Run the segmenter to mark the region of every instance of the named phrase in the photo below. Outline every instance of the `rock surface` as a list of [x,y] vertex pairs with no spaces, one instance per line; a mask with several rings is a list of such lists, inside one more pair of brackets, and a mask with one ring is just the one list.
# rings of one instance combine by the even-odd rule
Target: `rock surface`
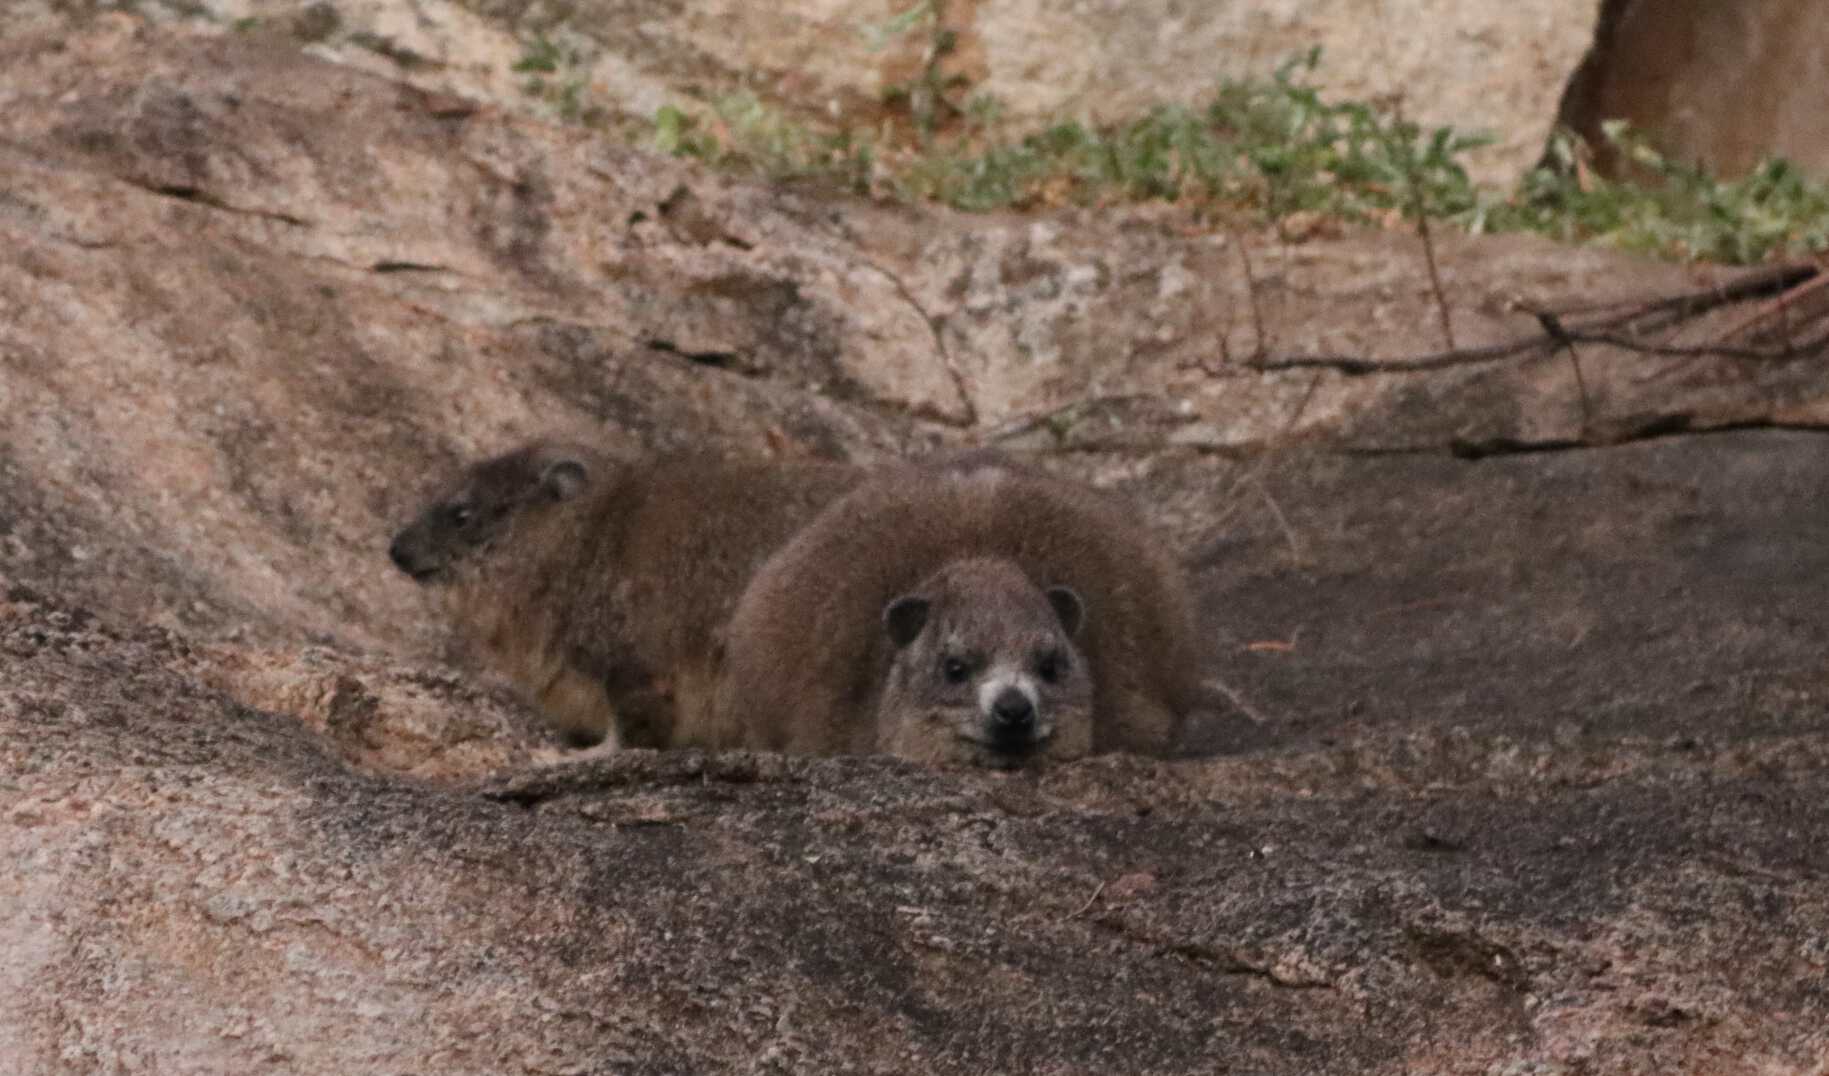
[[[1194,232],[1161,215],[972,216],[771,191],[490,109],[453,113],[415,89],[252,40],[164,33],[119,19],[80,35],[14,39],[0,49],[0,164],[8,178],[0,239],[14,255],[0,265],[7,494],[16,518],[3,558],[81,599],[169,626],[372,645],[429,616],[377,552],[433,472],[531,434],[594,435],[626,448],[687,446],[867,458],[967,435],[1120,453],[1163,447],[1230,453],[1315,434],[1356,451],[1552,445],[1655,429],[1820,420],[1828,394],[1816,363],[1668,357],[1584,346],[1585,379],[1552,351],[1421,374],[1345,377],[1306,368],[1259,374],[1242,360],[1258,352],[1392,358],[1441,348],[1418,243],[1405,234],[1283,245]],[[1459,344],[1479,346],[1539,332],[1520,305],[1596,304],[1698,288],[1736,275],[1655,265],[1520,237],[1496,241],[1441,240],[1438,250]],[[81,521],[79,541],[55,541],[56,521]]]
[[[662,104],[712,100],[745,87],[804,115],[842,115],[868,129],[890,91],[919,83],[937,32],[951,31],[957,44],[935,67],[937,77],[965,80],[950,97],[993,96],[1015,132],[1071,117],[1117,121],[1164,102],[1198,102],[1226,79],[1266,76],[1290,59],[1321,48],[1320,84],[1331,93],[1358,99],[1402,99],[1407,116],[1428,124],[1490,131],[1498,142],[1471,157],[1478,176],[1507,186],[1541,154],[1562,88],[1590,43],[1598,0],[1383,0],[1371,5],[1340,0],[1260,0],[1189,5],[1178,0],[1101,0],[1071,4],[945,0],[925,8],[918,0],[803,0],[762,4],[733,0],[632,0],[587,4],[489,0],[134,0],[138,10],[308,44],[314,51],[444,90],[520,107],[570,93],[571,106],[600,108],[612,119],[647,121]],[[25,0],[13,18],[55,19],[95,7],[84,0]],[[515,69],[536,53],[551,59],[551,72]],[[553,93],[527,93],[529,78],[540,78]]]
[[[1443,347],[1413,236],[1224,240],[1157,213],[973,217],[755,187],[244,37],[188,34],[111,17],[82,31],[0,43],[0,574],[0,1054],[35,1072],[1092,1072],[1821,1073],[1829,1050],[1829,743],[1822,578],[1829,444],[1809,429],[1829,414],[1823,364],[1581,345],[1582,376],[1553,348],[1405,373],[1375,364]],[[638,446],[867,458],[990,439],[1138,495],[1196,565],[1217,683],[1235,706],[1192,735],[1184,760],[1102,758],[1034,776],[928,772],[882,760],[560,754],[498,686],[445,665],[437,618],[381,551],[435,469],[545,431]],[[1532,306],[1564,311],[1731,284],[1737,278],[1532,241],[1440,240],[1457,343],[1486,344],[1540,331]],[[1690,323],[1687,340],[1726,340],[1748,310],[1728,304]]]

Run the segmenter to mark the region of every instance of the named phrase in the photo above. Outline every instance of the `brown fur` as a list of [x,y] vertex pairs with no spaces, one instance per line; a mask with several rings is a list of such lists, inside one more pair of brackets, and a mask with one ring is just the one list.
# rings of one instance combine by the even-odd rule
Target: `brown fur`
[[[1091,751],[1093,686],[1086,661],[1071,640],[1081,624],[1081,604],[1070,587],[1043,592],[1013,561],[998,557],[973,557],[950,562],[886,609],[882,627],[894,651],[873,698],[860,711],[875,720],[859,721],[859,746],[929,763],[963,762],[1005,768],[1040,760],[1064,760],[1084,756]],[[999,705],[1016,708],[1000,714]]]
[[952,561],[979,556],[1007,558],[1040,588],[1069,586],[1083,599],[1085,624],[1076,641],[1089,667],[1093,690],[1092,749],[1160,754],[1170,750],[1186,715],[1200,703],[1201,691],[1190,584],[1176,561],[1135,523],[1135,510],[1091,488],[1020,468],[990,455],[968,454],[926,469],[871,480],[827,508],[760,568],[731,616],[716,704],[717,719],[732,743],[813,751],[870,751],[877,723],[868,712],[894,657],[880,622],[886,606]]
[[[756,566],[816,512],[862,478],[858,467],[813,463],[741,463],[686,457],[615,462],[577,446],[537,442],[470,467],[396,537],[390,551],[400,569],[444,590],[451,619],[477,658],[516,684],[573,743],[591,743],[613,733],[621,746],[669,746],[676,741],[675,716],[708,712],[712,696],[714,637]],[[452,510],[461,507],[470,515],[460,527]]]

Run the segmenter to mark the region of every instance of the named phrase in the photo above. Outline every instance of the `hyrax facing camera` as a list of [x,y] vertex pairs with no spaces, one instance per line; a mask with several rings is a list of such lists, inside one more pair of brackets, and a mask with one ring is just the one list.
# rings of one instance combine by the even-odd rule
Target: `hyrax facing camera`
[[730,618],[716,700],[717,743],[806,752],[888,751],[924,759],[960,759],[1001,766],[1110,750],[1167,753],[1201,694],[1190,588],[1176,561],[1135,522],[1136,511],[1090,487],[1017,468],[993,456],[973,454],[942,464],[873,477],[823,511],[760,567]]
[[1064,585],[1041,590],[1010,560],[979,557],[950,562],[908,594],[893,600],[883,613],[883,627],[894,654],[875,704],[875,748],[908,758],[931,762],[968,761],[993,766],[1012,766],[1036,757],[1075,758],[1091,752],[1093,688],[1085,661],[1072,642],[1084,614],[1078,595]]
[[756,566],[825,505],[861,480],[862,470],[837,463],[736,463],[710,458],[651,458],[618,462],[576,445],[538,442],[475,464],[456,477],[391,543],[390,556],[404,573],[443,592],[455,627],[479,660],[515,683],[572,743],[592,743],[611,735],[623,746],[670,746],[679,714],[702,715],[711,706],[714,638]]

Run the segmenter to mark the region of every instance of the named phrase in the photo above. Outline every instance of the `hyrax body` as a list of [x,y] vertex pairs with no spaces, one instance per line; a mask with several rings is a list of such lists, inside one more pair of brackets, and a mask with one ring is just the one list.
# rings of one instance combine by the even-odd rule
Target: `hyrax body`
[[[1091,488],[1012,466],[992,456],[969,455],[945,464],[873,478],[829,506],[758,569],[728,625],[715,710],[716,731],[726,742],[803,751],[888,751],[923,758],[963,758],[984,764],[1013,765],[1031,757],[1066,758],[1097,751],[1167,752],[1202,694],[1190,586],[1177,562],[1134,521],[1135,511]],[[1055,708],[1050,737],[1038,722],[1033,743],[994,734],[996,692],[981,700],[978,725],[960,718],[959,707],[934,705],[950,661],[976,652],[984,670],[992,653],[1037,690],[1037,714]],[[899,613],[909,599],[928,601],[926,631],[910,631]]]
[[575,445],[541,442],[475,464],[460,475],[393,539],[389,554],[401,571],[444,592],[452,621],[476,658],[516,684],[571,743],[588,744],[612,736],[622,746],[671,746],[676,715],[707,712],[714,679],[714,638],[756,566],[819,510],[861,480],[862,470],[841,464],[724,461],[711,458],[649,458],[621,463]]

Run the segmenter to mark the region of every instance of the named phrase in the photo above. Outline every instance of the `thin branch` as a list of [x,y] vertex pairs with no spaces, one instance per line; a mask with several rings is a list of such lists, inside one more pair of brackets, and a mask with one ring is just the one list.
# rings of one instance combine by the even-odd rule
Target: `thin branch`
[[1584,437],[1593,425],[1593,410],[1590,396],[1583,372],[1578,351],[1572,341],[1565,341],[1564,346],[1569,358],[1578,393],[1582,417],[1581,429]]
[[1097,407],[1142,402],[1160,401],[1160,393],[1123,393],[1085,397],[1057,407],[1013,418],[988,431],[983,438],[988,443],[1009,440],[1023,435],[1058,419],[1070,416],[1077,417]]
[[1089,898],[1077,909],[1066,917],[1070,920],[1078,917],[1090,909],[1106,888],[1106,883],[1101,880]]
[[1450,311],[1439,273],[1426,214],[1422,210],[1419,196],[1417,208],[1418,231],[1422,240],[1427,268],[1438,311],[1446,346],[1451,350],[1456,347]]
[[[1273,449],[1282,447],[1292,435],[1295,428],[1305,414],[1322,381],[1322,375],[1317,373],[1310,380],[1298,402],[1276,434],[1267,443],[1267,447]],[[1273,456],[1272,452],[1267,451],[1256,461],[1251,470],[1237,480],[1227,492],[1228,497],[1234,495],[1248,482],[1259,478],[1266,469]]]
[[[1417,231],[1422,243],[1426,265],[1446,347],[1450,351],[1457,350],[1450,310],[1440,276],[1414,154],[1414,146],[1406,143],[1404,147],[1405,177],[1409,192],[1410,211],[1416,222]],[[1401,96],[1394,106],[1393,115],[1396,130],[1400,135],[1404,127]]]
[[1774,300],[1780,325],[1780,334],[1784,350],[1788,353],[1794,352],[1795,346],[1790,310],[1791,304],[1799,294],[1829,282],[1829,277],[1818,277],[1813,281],[1789,292],[1783,293]]
[[1239,253],[1245,276],[1249,306],[1253,327],[1255,343],[1251,359],[1256,360],[1263,358],[1268,352],[1269,342],[1266,335],[1255,273],[1242,233],[1235,226],[1231,231],[1233,241]]
[[1363,357],[1331,354],[1291,356],[1260,360],[1249,360],[1244,364],[1249,368],[1261,371],[1304,369],[1330,370],[1350,377],[1389,373],[1411,373],[1495,362],[1524,353],[1543,349],[1550,341],[1541,336],[1503,343],[1380,360]]
[[1247,483],[1260,480],[1276,456],[1276,450],[1286,444],[1319,388],[1322,378],[1319,372],[1311,378],[1303,394],[1277,434],[1266,443],[1266,448],[1245,472],[1235,481],[1222,498],[1228,504],[1210,524],[1210,529],[1216,529],[1229,520],[1243,502],[1236,496]]
[[1779,362],[1814,356],[1817,351],[1829,346],[1829,332],[1811,340],[1794,350],[1789,348],[1761,348],[1725,347],[1716,345],[1684,346],[1650,344],[1612,333],[1578,332],[1571,331],[1567,337],[1576,342],[1602,344],[1643,354],[1671,357],[1711,356],[1746,361]]
[[1661,318],[1655,324],[1634,326],[1641,331],[1651,331],[1754,298],[1780,294],[1819,275],[1822,270],[1811,262],[1797,262],[1749,271],[1729,282],[1653,300],[1630,300],[1571,306],[1563,310],[1563,318],[1570,321],[1604,310],[1625,308],[1621,314],[1584,322],[1584,328],[1621,327],[1655,317]]
[[1565,328],[1555,314],[1547,310],[1532,310],[1546,335],[1568,354],[1578,391],[1582,417],[1581,429],[1584,437],[1592,426],[1593,410],[1578,351]]
[[951,423],[968,429],[979,422],[979,414],[971,381],[947,345],[940,321],[927,310],[899,275],[865,258],[861,263],[886,279],[927,327],[942,366],[954,387],[965,413],[962,422]]
[[1791,345],[1790,307],[1801,298],[1814,290],[1829,287],[1829,274],[1822,274],[1782,291],[1769,302],[1719,335],[1715,342],[1719,343],[1738,336],[1754,326],[1776,314],[1781,320],[1783,333],[1788,349]]
[[1293,560],[1299,565],[1306,565],[1308,561],[1293,527],[1275,499],[1270,493],[1266,484],[1259,480],[1256,488],[1282,530],[1290,548]]
[[1558,319],[1560,332],[1547,331],[1497,344],[1432,352],[1381,360],[1337,354],[1290,356],[1246,361],[1245,367],[1261,371],[1300,369],[1329,370],[1348,377],[1421,372],[1491,363],[1521,355],[1547,352],[1578,343],[1604,345],[1637,353],[1667,357],[1714,357],[1743,361],[1784,361],[1811,356],[1829,345],[1829,334],[1779,348],[1732,347],[1719,344],[1693,346],[1656,343],[1615,331],[1653,315],[1668,315],[1673,319],[1693,318],[1726,305],[1778,291],[1788,291],[1804,283],[1826,278],[1816,266],[1806,263],[1752,272],[1739,280],[1698,292],[1651,301],[1636,308],[1577,327]]
[[1203,679],[1203,685],[1222,695],[1246,718],[1261,727],[1269,727],[1273,722],[1247,702],[1243,695],[1219,678],[1210,676]]

